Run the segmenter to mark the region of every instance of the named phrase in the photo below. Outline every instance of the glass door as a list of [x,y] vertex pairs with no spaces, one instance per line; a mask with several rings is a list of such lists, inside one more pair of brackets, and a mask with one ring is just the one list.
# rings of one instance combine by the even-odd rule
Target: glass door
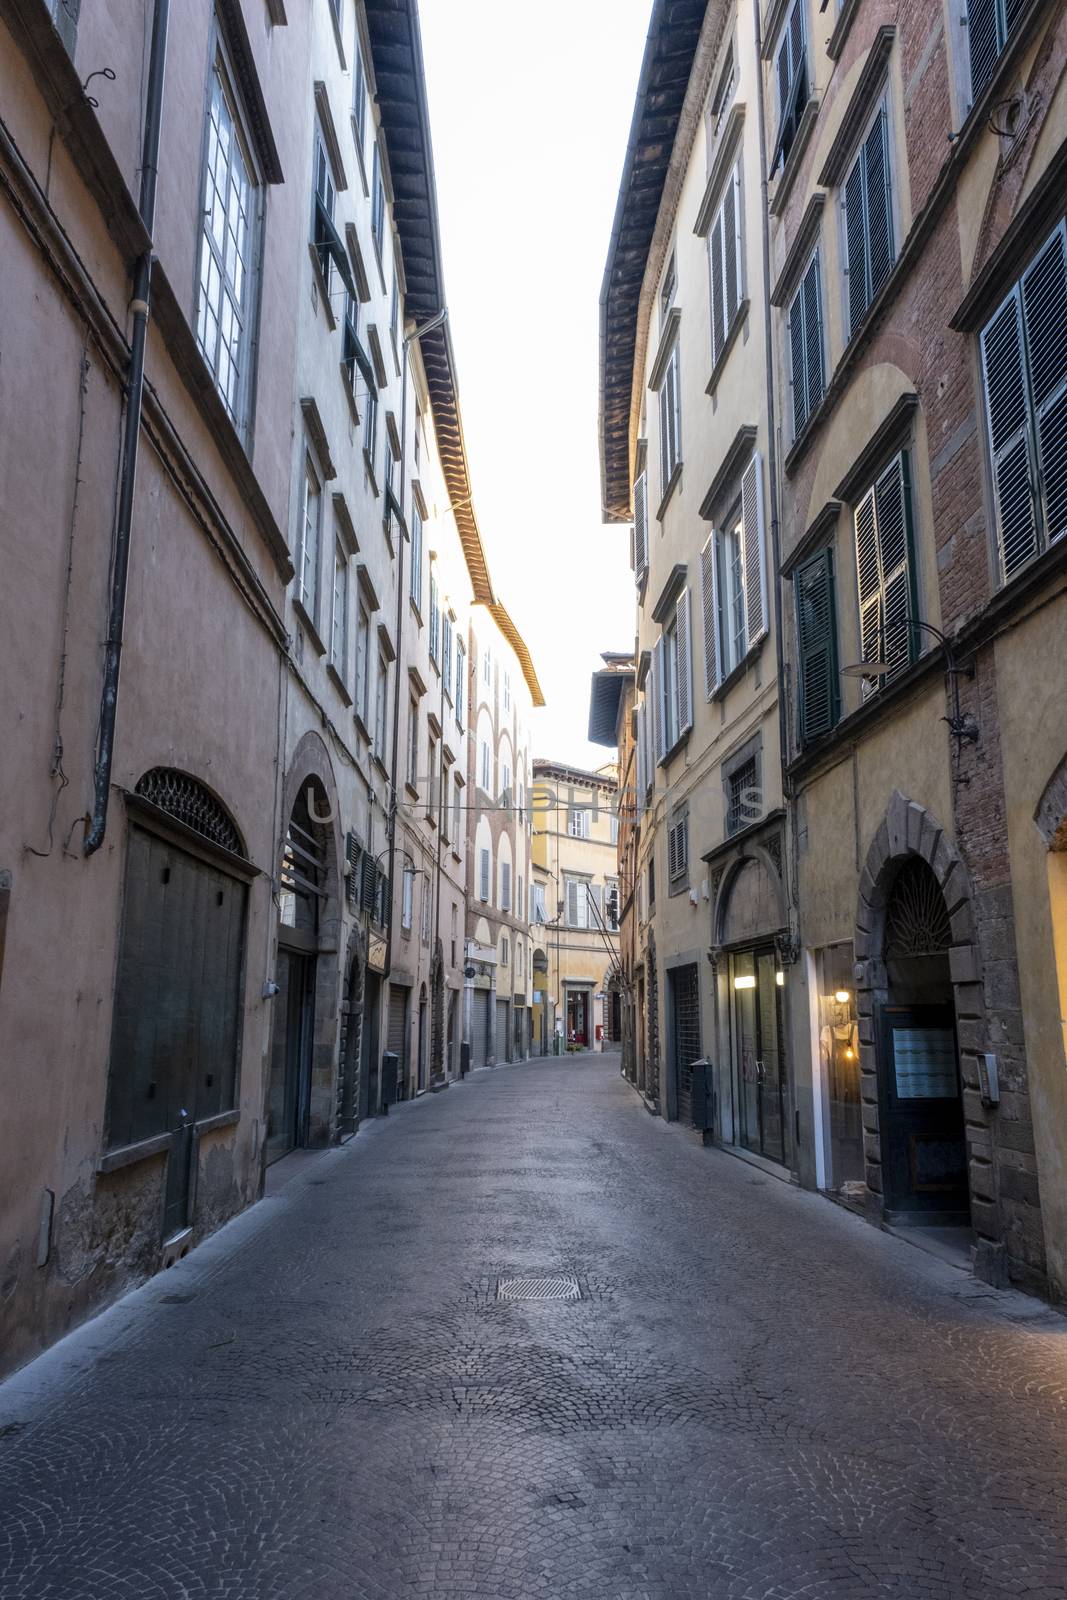
[[780,988],[776,954],[773,948],[736,953],[731,959],[733,1002],[735,1070],[738,1084],[739,1140],[743,1147],[781,1164],[785,1159],[785,1069]]

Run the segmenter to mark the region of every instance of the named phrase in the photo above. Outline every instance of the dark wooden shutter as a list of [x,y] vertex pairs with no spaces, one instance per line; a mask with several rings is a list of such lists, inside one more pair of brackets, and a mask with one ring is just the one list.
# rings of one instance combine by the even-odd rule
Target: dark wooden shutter
[[967,31],[969,44],[972,103],[977,100],[992,77],[1001,46],[999,35],[997,11],[997,0],[967,0]]
[[1047,542],[1052,542],[1067,531],[1067,262],[1064,255],[1067,232],[1062,223],[1022,279],[1022,299],[1032,399],[1035,410],[1034,429],[1036,440],[1040,495]]
[[893,241],[887,111],[884,103],[864,143],[863,158],[867,219],[867,249],[869,268],[869,279],[867,287],[867,305],[871,303],[888,277],[893,265]]
[[844,216],[847,259],[847,283],[850,336],[858,329],[867,306],[867,283],[868,279],[867,246],[863,197],[863,158],[857,158],[844,184]]
[[707,699],[711,699],[721,682],[717,580],[716,537],[712,532],[701,551],[701,576],[705,685]]
[[750,649],[768,630],[766,583],[765,536],[761,458],[755,451],[742,479],[742,527],[747,636],[747,644]]
[[800,743],[804,745],[819,737],[835,725],[839,712],[834,584],[832,550],[824,549],[798,569],[794,577],[798,650],[799,722]]
[[987,416],[992,454],[995,506],[1001,558],[1005,577],[1010,577],[1037,552],[1038,540],[1028,427],[1029,407],[1024,359],[1020,297],[1017,285],[981,334],[981,346],[985,378]]
[[692,673],[691,662],[691,611],[690,590],[686,586],[676,604],[676,670],[677,692],[677,730],[679,738],[691,728],[693,719]]

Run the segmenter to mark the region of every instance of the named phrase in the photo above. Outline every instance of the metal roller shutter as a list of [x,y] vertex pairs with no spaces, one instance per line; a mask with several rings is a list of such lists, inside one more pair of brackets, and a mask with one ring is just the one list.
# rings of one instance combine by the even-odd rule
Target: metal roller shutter
[[399,1097],[404,1097],[407,1089],[408,991],[398,986],[391,986],[389,1000],[387,1038],[386,1048],[398,1056],[397,1080]]
[[509,1058],[508,1045],[509,1017],[509,1004],[507,1000],[496,999],[496,1022],[495,1055],[497,1065],[502,1064]]
[[488,1063],[489,1019],[489,993],[484,990],[473,990],[471,1050],[471,1069],[484,1068]]

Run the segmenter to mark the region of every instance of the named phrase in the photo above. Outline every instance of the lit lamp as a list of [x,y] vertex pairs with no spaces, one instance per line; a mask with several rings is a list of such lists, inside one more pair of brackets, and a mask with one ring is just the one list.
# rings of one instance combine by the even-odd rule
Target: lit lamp
[[848,1004],[851,997],[850,992],[845,989],[838,989],[835,993],[835,998],[836,1002],[843,1005]]
[[754,975],[750,974],[743,974],[734,977],[734,986],[735,990],[748,990],[755,989],[756,985],[756,979]]
[[785,975],[783,970],[780,969],[776,971],[775,977],[776,985],[779,987],[784,987],[785,983]]

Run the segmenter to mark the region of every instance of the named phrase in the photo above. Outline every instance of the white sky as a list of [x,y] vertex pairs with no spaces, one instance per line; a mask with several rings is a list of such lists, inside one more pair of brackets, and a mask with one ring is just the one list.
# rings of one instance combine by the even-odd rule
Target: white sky
[[652,0],[543,0],[532,6],[509,0],[421,0],[420,8],[438,189],[445,276],[475,506],[496,591],[531,649],[546,703],[530,729],[534,754],[595,768],[611,758],[611,751],[586,741],[590,681],[601,651],[632,649],[636,614],[626,529],[601,522],[597,426],[599,294]]

